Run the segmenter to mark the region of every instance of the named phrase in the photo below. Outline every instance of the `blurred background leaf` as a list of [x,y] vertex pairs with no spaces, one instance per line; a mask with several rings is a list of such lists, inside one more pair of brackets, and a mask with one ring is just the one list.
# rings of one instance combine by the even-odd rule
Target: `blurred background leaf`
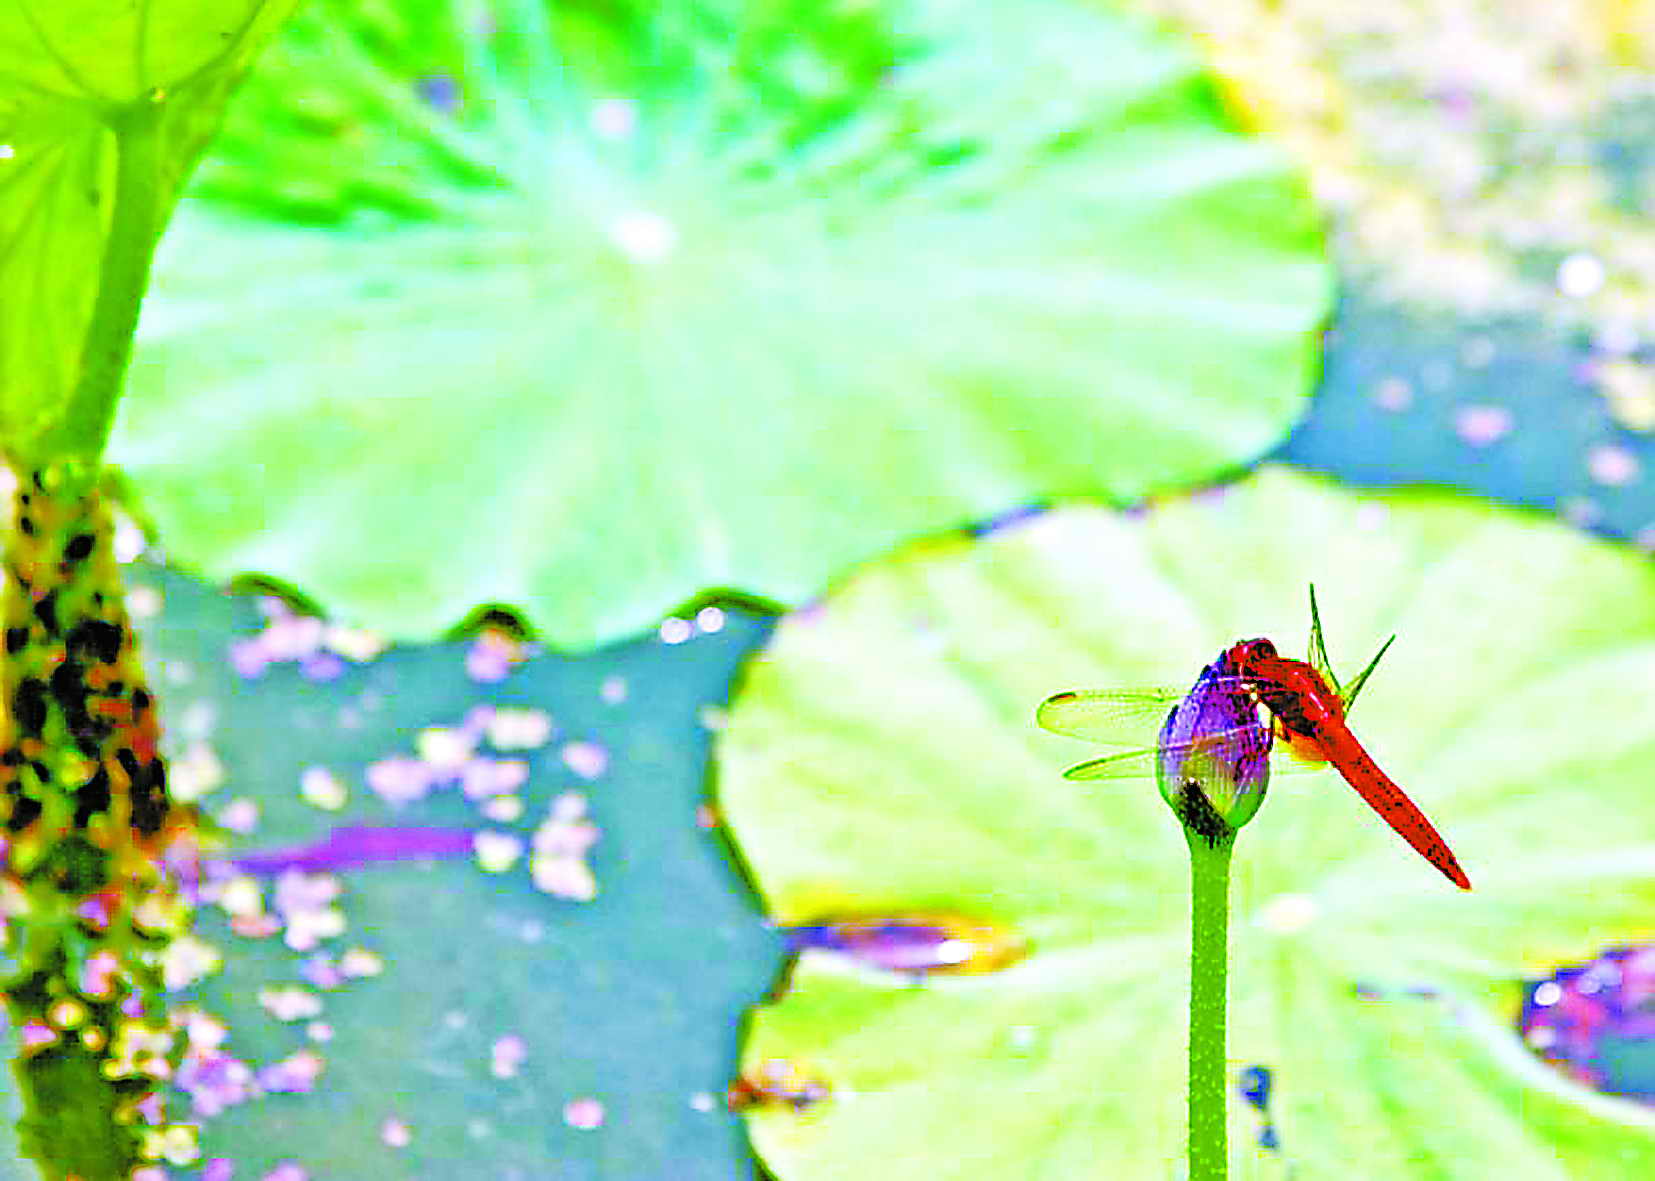
[[1316,222],[1301,187],[1269,148],[1235,133],[1191,54],[1137,19],[1039,0],[1006,8],[939,2],[856,5],[683,3],[504,7],[313,4],[259,67],[165,243],[114,450],[178,559],[217,578],[251,570],[285,579],[336,611],[414,636],[451,625],[479,602],[515,603],[558,645],[586,645],[633,631],[709,585],[799,602],[845,566],[907,536],[995,514],[1045,494],[1131,497],[1227,472],[1273,445],[1300,411],[1328,286]]
[[989,535],[911,547],[861,571],[813,610],[787,618],[751,665],[719,748],[719,796],[772,914],[789,923],[831,912],[954,911],[1010,923],[1033,943],[1030,957],[998,974],[910,986],[807,952],[782,1000],[758,1011],[744,1059],[750,1070],[772,1056],[806,1064],[844,1096],[809,1112],[767,1111],[752,1121],[758,1151],[785,1181],[844,1176],[871,1159],[891,1173],[939,1178],[1082,1175],[1104,1159],[1119,1176],[1163,1176],[1182,1143],[1186,895],[1179,833],[1150,783],[1071,784],[1058,772],[1097,751],[1035,730],[1032,707],[1057,689],[1183,682],[1236,637],[1268,634],[1295,652],[1306,629],[1305,584],[1315,581],[1334,661],[1355,667],[1393,630],[1400,637],[1359,702],[1356,731],[1445,833],[1477,888],[1457,897],[1332,774],[1280,777],[1237,850],[1231,1059],[1274,1069],[1280,1152],[1255,1153],[1253,1112],[1234,1104],[1237,1175],[1319,1177],[1420,1177],[1625,1178],[1655,1167],[1655,1113],[1568,1082],[1528,1056],[1514,1028],[1523,976],[1648,934],[1655,865],[1643,771],[1655,750],[1641,691],[1655,676],[1655,574],[1632,552],[1523,515],[1441,495],[1357,495],[1272,467],[1225,492],[1167,502],[1136,518],[1075,505]]

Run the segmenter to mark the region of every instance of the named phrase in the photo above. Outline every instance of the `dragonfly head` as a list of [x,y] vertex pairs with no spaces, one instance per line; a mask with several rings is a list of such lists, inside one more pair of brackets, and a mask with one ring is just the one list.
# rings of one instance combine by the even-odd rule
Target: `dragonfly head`
[[1237,641],[1226,653],[1228,660],[1237,671],[1244,675],[1252,670],[1256,662],[1277,658],[1277,650],[1273,642],[1266,638]]

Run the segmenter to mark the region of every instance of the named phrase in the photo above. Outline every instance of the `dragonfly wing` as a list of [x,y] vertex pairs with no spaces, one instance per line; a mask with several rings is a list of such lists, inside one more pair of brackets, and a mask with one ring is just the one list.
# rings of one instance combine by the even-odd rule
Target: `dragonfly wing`
[[1072,780],[1137,779],[1155,777],[1160,751],[1152,747],[1118,753],[1085,762],[1069,768],[1064,773],[1064,778]]
[[1144,689],[1076,691],[1055,694],[1038,707],[1035,720],[1043,729],[1062,735],[1110,745],[1142,744],[1147,737],[1152,737],[1167,711],[1185,696],[1183,690],[1157,687]]
[[[1155,777],[1163,752],[1179,761],[1194,747],[1223,746],[1233,738],[1244,739],[1255,733],[1254,727],[1245,726],[1204,735],[1195,742],[1143,748],[1114,753],[1073,766],[1064,772],[1064,778],[1075,780],[1134,779]],[[1272,770],[1284,773],[1313,773],[1324,768],[1325,764],[1309,764],[1288,756],[1271,760]]]

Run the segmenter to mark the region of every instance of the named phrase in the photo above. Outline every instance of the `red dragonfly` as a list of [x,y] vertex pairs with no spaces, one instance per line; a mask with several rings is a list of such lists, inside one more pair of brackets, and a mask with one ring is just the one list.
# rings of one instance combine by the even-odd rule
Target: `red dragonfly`
[[[1283,658],[1269,639],[1243,640],[1229,647],[1204,673],[1197,687],[1208,693],[1218,691],[1265,708],[1270,716],[1269,734],[1281,739],[1302,763],[1330,763],[1395,832],[1460,888],[1470,890],[1470,881],[1440,834],[1397,784],[1384,773],[1350,730],[1345,718],[1356,696],[1395,637],[1390,638],[1348,688],[1341,688],[1328,661],[1312,587],[1310,662]],[[1065,692],[1047,699],[1037,711],[1038,724],[1054,733],[1117,745],[1134,721],[1141,725],[1145,713],[1177,706],[1186,692],[1174,689],[1142,690]],[[1064,775],[1072,780],[1153,776],[1158,763],[1181,760],[1187,751],[1154,746],[1108,755],[1070,768]],[[1250,717],[1232,731],[1202,734],[1202,745],[1252,741],[1263,724]]]

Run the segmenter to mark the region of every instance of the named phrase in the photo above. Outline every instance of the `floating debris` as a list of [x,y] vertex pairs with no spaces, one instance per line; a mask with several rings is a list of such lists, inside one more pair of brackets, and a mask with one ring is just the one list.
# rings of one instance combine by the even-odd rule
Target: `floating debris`
[[1594,448],[1588,453],[1587,460],[1588,473],[1594,482],[1611,487],[1620,487],[1631,483],[1639,477],[1642,468],[1638,459],[1630,449],[1614,444],[1605,444]]
[[1514,425],[1512,413],[1504,407],[1492,405],[1468,405],[1460,408],[1455,412],[1454,431],[1469,446],[1480,448],[1491,446],[1510,433]]
[[168,770],[168,785],[174,799],[186,803],[194,803],[222,785],[226,778],[225,768],[213,749],[205,740],[198,739],[190,744],[170,762]]
[[348,793],[344,783],[328,769],[318,766],[305,768],[300,777],[300,796],[308,803],[323,810],[336,811],[342,809],[347,801]]
[[1642,432],[1655,431],[1655,368],[1641,361],[1619,358],[1605,361],[1596,367],[1596,380],[1611,417],[1618,423],[1630,430]]
[[302,1049],[259,1070],[255,1077],[257,1085],[264,1091],[270,1093],[310,1093],[326,1067],[323,1058],[312,1049]]
[[343,889],[338,879],[330,874],[309,874],[291,868],[283,871],[277,879],[274,894],[274,908],[284,923],[283,940],[289,948],[298,951],[310,951],[323,939],[335,937],[345,931],[344,913],[333,904]]
[[1013,929],[992,921],[951,914],[931,914],[844,918],[784,928],[783,933],[791,950],[813,949],[830,951],[884,971],[915,975],[939,973],[977,974],[1001,970],[1027,953],[1027,945]]
[[515,792],[525,785],[529,777],[529,763],[519,759],[494,759],[479,757],[468,761],[461,774],[461,789],[469,800],[487,802],[494,798]]
[[161,966],[164,986],[169,991],[180,991],[222,968],[223,957],[215,947],[193,934],[185,934],[174,939],[162,954]]
[[523,707],[499,707],[492,711],[486,725],[487,739],[494,748],[501,751],[528,750],[537,749],[547,744],[556,732],[552,717],[543,710]]
[[608,769],[609,755],[606,748],[594,742],[578,740],[565,743],[559,753],[564,765],[579,778],[590,781],[600,778]]
[[828,1084],[787,1059],[774,1058],[765,1060],[753,1073],[738,1077],[728,1088],[726,1098],[728,1108],[733,1112],[770,1108],[786,1108],[802,1113],[828,1100],[832,1092]]
[[242,835],[249,835],[257,826],[260,814],[258,806],[254,801],[244,798],[237,798],[227,803],[225,807],[215,815],[217,822],[230,831]]
[[484,872],[496,874],[506,872],[520,859],[524,851],[524,841],[519,837],[510,833],[494,830],[483,830],[474,834],[474,846],[476,861]]
[[370,763],[365,772],[365,784],[392,807],[399,807],[422,799],[429,794],[436,781],[435,769],[418,758],[396,755]]
[[304,959],[299,968],[300,975],[314,987],[327,991],[335,990],[345,982],[345,977],[332,957],[324,952],[318,952]]
[[1380,381],[1374,389],[1372,396],[1374,403],[1382,409],[1394,413],[1400,413],[1407,410],[1412,405],[1414,397],[1412,386],[1405,380],[1396,376],[1390,376]]
[[323,1011],[323,1000],[313,992],[294,986],[277,988],[262,988],[257,995],[258,1004],[277,1020],[287,1023],[315,1018]]
[[469,728],[434,726],[421,730],[416,738],[415,746],[418,759],[433,770],[433,780],[457,777],[475,752],[480,735]]
[[1615,948],[1582,965],[1562,968],[1547,978],[1527,984],[1518,1023],[1520,1035],[1533,1052],[1577,1080],[1601,1091],[1655,1104],[1655,946]]
[[570,1101],[563,1107],[563,1117],[566,1125],[579,1130],[594,1130],[602,1126],[606,1118],[605,1108],[601,1101],[590,1097],[582,1097]]
[[350,979],[373,977],[380,975],[384,967],[383,959],[375,953],[359,947],[351,947],[340,958],[340,970],[345,978]]
[[496,1079],[506,1079],[514,1077],[527,1057],[527,1044],[522,1037],[515,1035],[507,1035],[499,1038],[492,1044],[490,1071]]
[[244,679],[260,678],[272,664],[299,663],[301,675],[316,681],[332,681],[347,671],[347,663],[365,663],[377,657],[387,646],[383,638],[372,632],[329,624],[317,615],[301,613],[277,596],[261,596],[258,606],[267,621],[262,632],[232,641],[229,651],[230,664]]
[[601,830],[586,818],[587,800],[579,792],[564,792],[552,802],[548,817],[536,830],[532,837],[531,876],[536,888],[558,897],[574,901],[589,901],[596,897],[597,883],[585,860],[586,854],[599,838]]
[[499,683],[507,678],[515,667],[523,663],[533,654],[533,647],[502,629],[486,628],[468,645],[465,657],[465,668],[467,676],[474,681],[483,684]]
[[488,820],[503,823],[518,821],[523,815],[525,808],[522,798],[515,795],[496,795],[484,800],[479,809]]
[[163,596],[157,588],[146,584],[133,584],[127,591],[126,604],[129,615],[136,619],[147,619],[157,617],[162,611],[164,604]]
[[556,733],[555,725],[546,711],[525,707],[495,707],[483,705],[470,710],[458,725],[426,727],[416,738],[417,757],[393,754],[369,764],[364,775],[367,786],[391,806],[398,808],[427,797],[432,791],[459,786],[467,798],[478,803],[515,792],[528,782],[530,765],[522,759],[494,758],[477,752],[485,737],[498,750],[530,750],[545,745]]
[[263,1176],[259,1181],[309,1181],[308,1173],[296,1162],[286,1161],[279,1164]]

